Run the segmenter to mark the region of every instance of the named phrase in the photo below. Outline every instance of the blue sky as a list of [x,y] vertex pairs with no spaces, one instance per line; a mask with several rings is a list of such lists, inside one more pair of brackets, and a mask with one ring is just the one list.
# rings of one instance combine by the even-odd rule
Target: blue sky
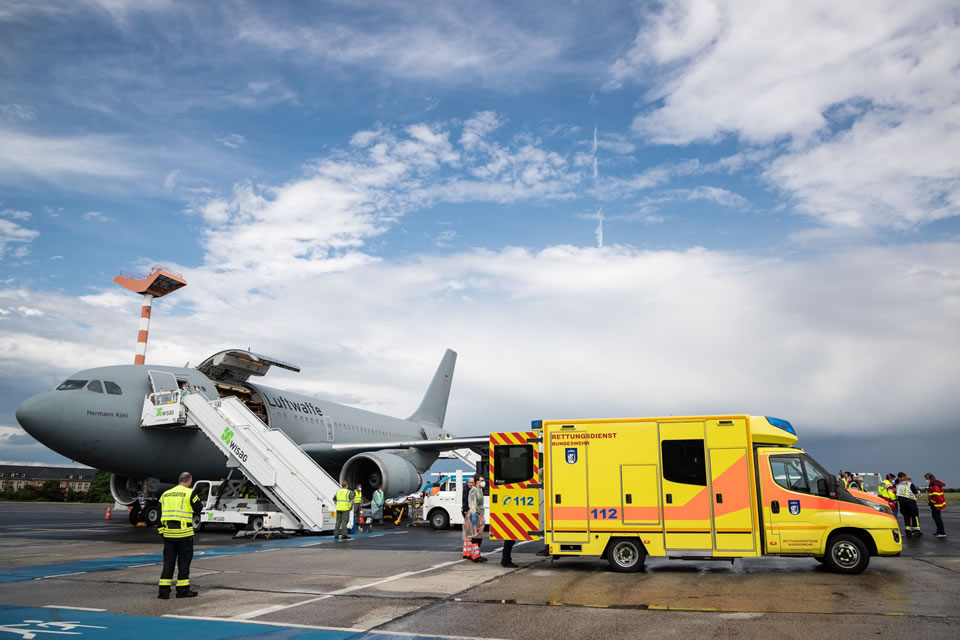
[[[194,363],[223,347],[247,346],[303,366],[300,376],[278,375],[273,383],[395,414],[410,413],[445,346],[461,352],[450,418],[462,434],[545,417],[751,412],[786,416],[823,442],[830,433],[890,435],[907,425],[922,442],[956,441],[960,300],[960,169],[955,154],[960,145],[960,15],[954,3],[689,1],[564,3],[430,2],[225,3],[13,0],[0,13],[0,460],[55,460],[20,430],[12,413],[21,400],[79,368],[131,359],[139,301],[110,283],[116,272],[164,263],[186,274],[190,286],[157,304],[147,361]],[[857,452],[829,452],[840,461]]]

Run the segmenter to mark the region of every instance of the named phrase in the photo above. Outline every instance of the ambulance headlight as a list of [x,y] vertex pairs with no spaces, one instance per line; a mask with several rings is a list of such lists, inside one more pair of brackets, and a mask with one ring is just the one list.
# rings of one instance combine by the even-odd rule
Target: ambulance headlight
[[879,512],[892,516],[893,516],[893,512],[888,506],[867,500],[863,499],[859,499],[860,502],[865,505],[873,508]]

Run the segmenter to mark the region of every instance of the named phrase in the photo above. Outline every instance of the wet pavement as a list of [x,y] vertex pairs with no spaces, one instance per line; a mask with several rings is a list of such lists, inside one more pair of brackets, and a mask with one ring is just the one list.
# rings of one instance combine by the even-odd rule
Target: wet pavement
[[868,571],[859,576],[833,575],[812,559],[761,558],[724,562],[691,562],[650,559],[643,573],[613,574],[600,559],[547,559],[536,555],[540,543],[517,545],[513,556],[520,569],[501,569],[496,543],[483,543],[492,560],[481,565],[460,561],[460,532],[393,526],[340,543],[322,535],[275,541],[234,540],[227,529],[200,532],[190,581],[202,592],[198,599],[159,601],[155,597],[160,545],[155,531],[132,527],[122,519],[104,521],[101,506],[0,503],[0,638],[24,637],[21,617],[42,624],[86,623],[71,632],[76,637],[131,637],[165,633],[172,621],[199,625],[201,617],[209,627],[177,627],[175,632],[226,638],[281,633],[283,637],[326,637],[455,636],[496,638],[661,637],[752,638],[885,637],[957,638],[960,610],[960,513],[944,512],[947,531],[957,535],[946,539],[925,538],[906,541],[901,558],[873,558]]

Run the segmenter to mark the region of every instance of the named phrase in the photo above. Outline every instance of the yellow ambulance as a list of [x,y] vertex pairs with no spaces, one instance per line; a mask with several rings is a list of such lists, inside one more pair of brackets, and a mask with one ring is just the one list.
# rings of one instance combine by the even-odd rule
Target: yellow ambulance
[[543,539],[551,556],[604,556],[615,571],[639,571],[647,556],[705,560],[729,560],[766,555],[816,558],[836,572],[851,574],[863,572],[872,556],[896,556],[902,551],[898,523],[888,507],[856,498],[811,457],[796,447],[797,435],[791,423],[777,418],[740,415],[551,421],[533,421],[531,431],[492,433],[490,437],[490,538],[504,540]]

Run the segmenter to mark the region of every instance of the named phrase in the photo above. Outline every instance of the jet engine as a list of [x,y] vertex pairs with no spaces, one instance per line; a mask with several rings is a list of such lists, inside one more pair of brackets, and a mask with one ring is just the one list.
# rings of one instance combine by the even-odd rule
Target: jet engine
[[369,499],[376,488],[382,488],[386,498],[402,496],[418,491],[421,485],[421,476],[409,461],[395,454],[374,452],[358,454],[349,459],[343,466],[340,475],[341,482],[346,481],[352,490],[360,483],[364,498]]
[[115,474],[111,474],[110,479],[110,491],[112,495],[117,503],[126,506],[130,505],[137,501],[141,483],[124,476],[119,476]]

